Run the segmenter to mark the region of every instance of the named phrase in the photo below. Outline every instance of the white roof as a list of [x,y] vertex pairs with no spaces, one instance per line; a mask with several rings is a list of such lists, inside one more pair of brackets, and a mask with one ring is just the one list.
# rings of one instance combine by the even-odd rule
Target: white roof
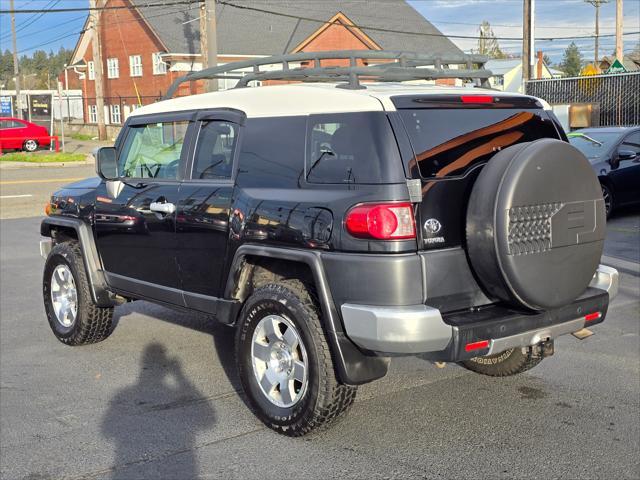
[[296,84],[241,88],[175,98],[158,102],[135,110],[130,116],[189,110],[224,108],[231,108],[243,111],[249,118],[279,116],[307,115],[312,114],[375,111],[394,111],[395,107],[389,98],[396,95],[461,94],[490,94],[503,96],[518,95],[514,93],[466,87],[444,87],[433,85],[415,85],[403,83],[392,83],[366,84],[367,89],[353,90],[337,88],[335,84],[324,83],[320,84]]

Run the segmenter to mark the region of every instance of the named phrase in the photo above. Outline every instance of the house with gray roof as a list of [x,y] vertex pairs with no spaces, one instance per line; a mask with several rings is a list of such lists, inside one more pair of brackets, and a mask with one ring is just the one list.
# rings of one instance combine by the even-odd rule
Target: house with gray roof
[[[404,0],[329,0],[307,1],[285,0],[220,0],[216,6],[218,64],[286,53],[347,49],[400,50],[443,55],[462,53],[456,45]],[[105,97],[108,97],[108,117],[113,123],[122,122],[133,108],[160,99],[174,79],[202,68],[200,33],[200,3],[148,7],[147,0],[102,0],[98,5],[127,7],[101,11],[101,28],[100,32]],[[95,107],[92,103],[96,71],[92,52],[93,30],[88,20],[74,50],[72,62],[80,76],[77,80],[87,98],[88,122],[95,118]],[[203,86],[186,85],[179,95],[200,92]],[[220,88],[228,88],[234,85],[222,82]]]

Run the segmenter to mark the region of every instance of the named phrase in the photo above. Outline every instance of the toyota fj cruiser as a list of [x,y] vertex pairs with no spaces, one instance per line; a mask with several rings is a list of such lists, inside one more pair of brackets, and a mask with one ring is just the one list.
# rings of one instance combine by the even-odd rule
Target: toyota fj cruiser
[[[407,84],[402,81],[454,77],[487,79],[486,70],[444,70],[443,63],[479,63],[478,58],[446,59],[387,53],[392,62],[362,65],[362,60],[379,60],[383,53],[346,52],[350,67],[322,67],[321,60],[339,57],[333,53],[282,56],[282,70],[260,71],[261,59],[238,84],[271,80],[335,81],[331,84],[296,84],[243,88],[171,99],[141,108],[130,115],[114,145],[96,152],[98,177],[66,186],[53,194],[41,227],[41,252],[46,259],[43,281],[44,302],[49,325],[60,342],[74,346],[105,340],[112,331],[114,306],[137,298],[213,316],[236,330],[235,347],[241,384],[258,417],[274,430],[291,436],[303,435],[339,416],[353,403],[358,385],[384,377],[392,356],[418,354],[433,361],[454,362],[484,375],[505,376],[525,372],[553,353],[553,339],[602,322],[617,291],[618,273],[599,264],[605,232],[605,212],[599,183],[584,155],[570,145],[546,102],[528,96],[475,88]],[[185,79],[229,78],[230,65],[191,74]]]

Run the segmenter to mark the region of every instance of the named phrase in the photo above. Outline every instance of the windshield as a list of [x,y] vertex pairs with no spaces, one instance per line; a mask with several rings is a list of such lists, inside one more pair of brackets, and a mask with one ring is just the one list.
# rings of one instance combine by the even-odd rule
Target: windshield
[[569,140],[570,143],[581,151],[591,162],[597,161],[610,150],[611,145],[617,142],[620,137],[620,133],[606,132],[600,132],[586,131],[584,132],[573,132],[568,134]]

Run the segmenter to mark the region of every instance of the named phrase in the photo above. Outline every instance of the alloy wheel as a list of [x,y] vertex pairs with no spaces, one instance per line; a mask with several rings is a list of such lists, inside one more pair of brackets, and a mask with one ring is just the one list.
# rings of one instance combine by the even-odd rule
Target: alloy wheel
[[253,373],[262,393],[273,404],[279,407],[288,408],[296,404],[304,395],[308,386],[308,357],[301,337],[292,322],[284,316],[278,315],[269,315],[260,320],[253,334],[251,352]]

